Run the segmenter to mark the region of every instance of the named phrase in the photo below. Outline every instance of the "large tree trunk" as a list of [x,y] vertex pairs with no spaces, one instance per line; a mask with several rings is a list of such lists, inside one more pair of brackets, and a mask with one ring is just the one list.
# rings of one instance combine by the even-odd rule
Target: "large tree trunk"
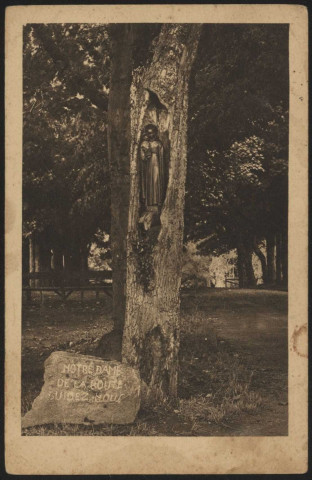
[[[186,171],[187,137],[188,87],[190,70],[195,56],[200,30],[200,25],[185,24],[181,25],[165,24],[162,28],[150,65],[134,76],[131,92],[132,109],[131,113],[130,196],[127,250],[126,306],[122,353],[123,361],[139,369],[141,377],[147,385],[147,399],[155,401],[165,398],[177,396],[178,354],[180,327],[179,323],[181,267],[183,232],[183,217]],[[139,223],[142,212],[140,208],[140,193],[138,147],[143,126],[151,123],[157,126],[160,139],[168,155],[170,146],[170,156],[166,196],[162,206],[158,224],[145,227]]]

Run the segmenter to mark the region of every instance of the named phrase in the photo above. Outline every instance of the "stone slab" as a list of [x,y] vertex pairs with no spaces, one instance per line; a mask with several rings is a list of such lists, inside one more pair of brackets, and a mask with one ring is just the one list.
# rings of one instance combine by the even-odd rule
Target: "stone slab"
[[44,384],[38,397],[34,400],[31,410],[26,413],[22,420],[22,427],[25,428],[36,425],[59,423],[84,424],[103,424],[107,423],[120,424],[128,424],[134,421],[140,406],[140,378],[137,371],[129,366],[116,361],[105,361],[96,357],[58,351],[52,353],[44,363]]

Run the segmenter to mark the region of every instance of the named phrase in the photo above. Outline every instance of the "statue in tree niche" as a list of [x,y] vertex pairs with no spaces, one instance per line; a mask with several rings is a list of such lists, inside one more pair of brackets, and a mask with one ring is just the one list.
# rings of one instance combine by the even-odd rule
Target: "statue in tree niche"
[[144,225],[145,230],[149,230],[153,226],[159,225],[161,208],[164,201],[166,190],[166,164],[163,144],[159,138],[159,134],[157,126],[153,124],[147,124],[143,130],[139,151],[141,178],[141,202],[143,209],[143,214],[140,219],[140,223]]

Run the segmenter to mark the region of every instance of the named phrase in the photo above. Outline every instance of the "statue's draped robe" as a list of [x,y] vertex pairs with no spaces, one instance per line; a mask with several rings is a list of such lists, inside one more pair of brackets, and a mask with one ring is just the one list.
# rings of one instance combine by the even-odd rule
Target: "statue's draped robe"
[[140,148],[141,166],[141,189],[143,201],[146,207],[153,206],[161,206],[163,202],[165,193],[165,171],[163,145],[159,140],[152,140],[150,141],[146,139],[142,141]]

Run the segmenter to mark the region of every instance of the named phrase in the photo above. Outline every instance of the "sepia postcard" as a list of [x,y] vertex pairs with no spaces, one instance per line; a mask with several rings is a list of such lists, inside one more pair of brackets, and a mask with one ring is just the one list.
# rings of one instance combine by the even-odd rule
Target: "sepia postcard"
[[66,475],[157,474],[304,474],[308,468],[308,17],[306,8],[299,5],[174,5],[80,5],[13,6],[6,9],[5,34],[5,427],[5,467],[8,474]]

